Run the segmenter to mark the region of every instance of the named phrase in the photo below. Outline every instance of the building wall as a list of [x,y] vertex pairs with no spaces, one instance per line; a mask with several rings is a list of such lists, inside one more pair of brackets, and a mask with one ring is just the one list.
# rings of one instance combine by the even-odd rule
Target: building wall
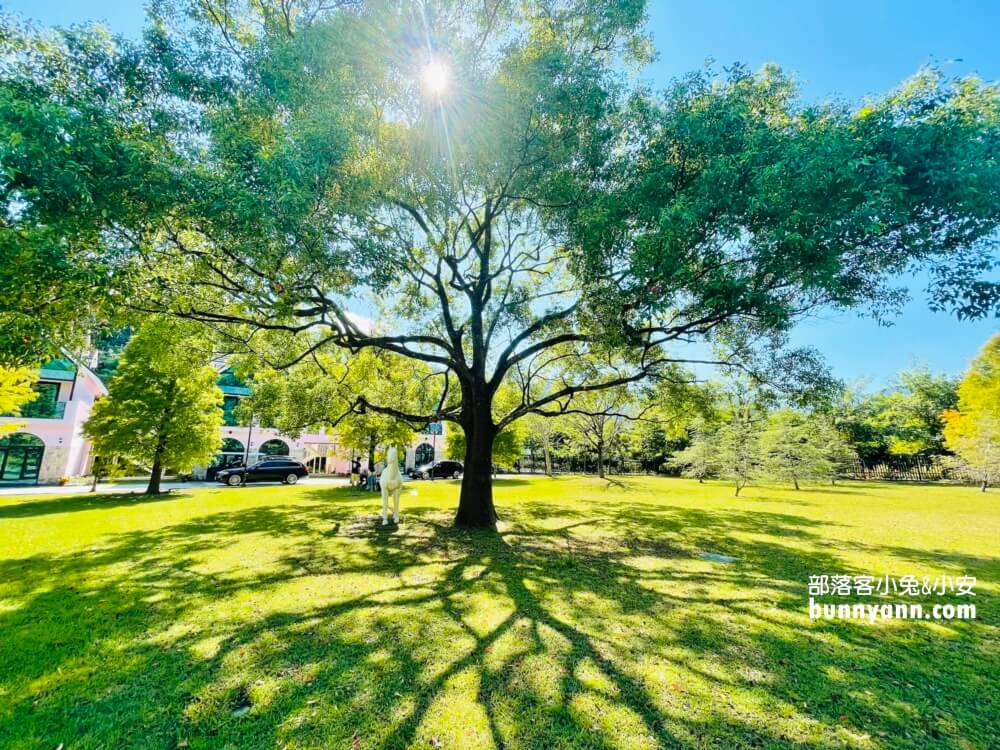
[[[54,483],[64,476],[81,476],[89,473],[92,456],[92,446],[82,433],[82,426],[89,416],[95,400],[108,392],[101,381],[86,368],[81,367],[75,384],[66,382],[60,384],[58,400],[66,403],[64,417],[57,419],[0,418],[0,424],[13,422],[22,425],[18,431],[32,434],[41,439],[45,447],[39,473],[39,483]],[[289,456],[307,463],[323,456],[327,474],[348,475],[353,457],[366,458],[362,453],[340,446],[336,435],[324,430],[291,438],[274,429],[259,427],[224,426],[220,428],[220,437],[238,440],[251,461],[258,459],[260,447],[269,440],[281,440],[289,446]],[[418,447],[425,443],[431,446],[434,460],[444,459],[447,424],[439,435],[417,434],[405,451],[405,469],[415,467]],[[204,476],[204,467],[196,468],[195,477]]]
[[94,400],[107,392],[99,379],[85,368],[80,368],[75,384],[71,382],[61,382],[57,400],[67,403],[62,417],[50,419],[17,417],[0,417],[0,424],[19,424],[17,432],[31,434],[41,439],[45,447],[39,472],[38,483],[54,483],[64,476],[78,476],[89,472],[90,452],[90,442],[82,435],[82,426],[89,416]]

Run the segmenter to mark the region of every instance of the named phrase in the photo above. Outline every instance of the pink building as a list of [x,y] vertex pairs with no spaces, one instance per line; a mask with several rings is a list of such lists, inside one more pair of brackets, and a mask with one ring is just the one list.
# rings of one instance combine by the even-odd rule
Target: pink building
[[[19,417],[0,417],[0,424],[17,423],[18,431],[0,440],[0,484],[56,483],[61,477],[78,477],[90,473],[92,458],[91,443],[82,435],[82,426],[88,417],[95,400],[107,394],[107,389],[98,376],[87,367],[65,360],[57,360],[42,368],[36,388],[40,396],[24,408]],[[352,457],[367,458],[338,444],[337,434],[323,430],[294,438],[258,425],[244,426],[236,424],[234,410],[240,399],[248,395],[251,390],[224,370],[218,382],[224,394],[224,417],[227,424],[220,428],[223,446],[212,467],[195,467],[195,478],[210,478],[217,467],[239,462],[251,463],[268,455],[285,455],[303,461],[313,474],[348,474]],[[405,453],[406,468],[444,458],[445,437],[441,424],[429,425],[426,432],[417,435]]]
[[86,367],[58,359],[40,370],[38,382],[35,387],[40,396],[24,408],[21,416],[13,417],[0,416],[0,424],[18,424],[18,431],[0,440],[0,483],[54,483],[64,476],[79,476],[89,472],[91,459],[90,442],[82,435],[82,425],[88,417],[94,401],[108,392],[98,376]]

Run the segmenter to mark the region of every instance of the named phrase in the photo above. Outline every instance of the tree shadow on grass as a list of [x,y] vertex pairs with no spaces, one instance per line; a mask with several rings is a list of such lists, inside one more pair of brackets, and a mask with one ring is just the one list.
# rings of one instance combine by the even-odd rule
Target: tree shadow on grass
[[[88,549],[0,561],[0,747],[104,746],[152,747],[312,747],[677,748],[988,747],[997,736],[997,687],[981,660],[995,658],[995,627],[984,622],[885,627],[808,621],[805,611],[808,575],[835,571],[853,574],[818,533],[825,523],[790,514],[590,503],[583,507],[525,502],[507,510],[500,533],[461,532],[449,528],[450,514],[431,507],[407,507],[403,525],[383,528],[374,512],[359,513],[353,493],[332,489],[309,495],[323,501],[211,513],[153,531],[110,534]],[[886,548],[915,562],[990,570],[996,561]],[[730,565],[702,561],[697,552],[712,548],[740,558]]]
[[27,518],[44,515],[106,509],[111,508],[178,500],[178,494],[163,493],[153,496],[145,495],[139,492],[109,494],[97,493],[75,496],[56,496],[23,502],[0,505],[0,519]]

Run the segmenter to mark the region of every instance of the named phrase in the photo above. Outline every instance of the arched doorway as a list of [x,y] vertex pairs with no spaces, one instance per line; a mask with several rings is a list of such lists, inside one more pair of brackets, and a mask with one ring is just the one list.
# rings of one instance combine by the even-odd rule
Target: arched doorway
[[277,439],[273,439],[267,441],[260,446],[259,451],[261,456],[287,456],[291,453],[288,444],[281,440]]
[[21,432],[12,434],[0,440],[0,481],[19,482],[37,482],[44,451],[44,444],[42,440],[33,434]]
[[415,466],[419,466],[433,462],[434,458],[434,449],[432,445],[428,443],[421,443],[415,448],[414,456]]
[[243,454],[245,450],[243,443],[237,439],[231,438],[224,438],[220,452],[225,453],[236,453]]

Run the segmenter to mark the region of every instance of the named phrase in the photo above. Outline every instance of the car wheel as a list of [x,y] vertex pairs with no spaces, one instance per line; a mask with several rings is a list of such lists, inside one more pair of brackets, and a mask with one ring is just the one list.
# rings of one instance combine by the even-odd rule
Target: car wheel
[[428,480],[429,478],[429,472],[425,472],[423,473],[422,473],[420,478],[424,480]]
[[242,479],[240,475],[231,475],[226,479],[226,483],[230,486],[238,486],[242,483]]
[[298,478],[297,474],[291,473],[286,476],[285,481],[288,484],[294,484],[297,482]]
[[458,479],[460,476],[460,472],[456,470],[456,471],[453,472],[452,477],[454,479]]

